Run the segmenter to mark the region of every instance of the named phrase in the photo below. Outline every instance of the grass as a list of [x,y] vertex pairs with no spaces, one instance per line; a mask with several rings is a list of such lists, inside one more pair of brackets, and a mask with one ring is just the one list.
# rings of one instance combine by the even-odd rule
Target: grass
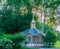
[[55,45],[53,46],[56,48],[60,48],[60,41],[57,41]]
[[21,48],[24,49],[39,49],[37,48]]

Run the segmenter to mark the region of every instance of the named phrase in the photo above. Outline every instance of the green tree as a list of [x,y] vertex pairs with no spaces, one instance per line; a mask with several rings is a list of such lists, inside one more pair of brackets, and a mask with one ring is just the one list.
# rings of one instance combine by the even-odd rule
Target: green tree
[[[7,4],[4,4],[3,9],[0,11],[0,15],[3,15],[1,16],[1,20],[0,20],[1,22],[0,22],[0,27],[2,30],[5,31],[6,33],[14,33],[14,32],[19,32],[25,30],[25,29],[30,27],[30,23],[32,19],[32,14],[31,11],[28,6],[29,6],[29,1],[26,0],[18,0],[16,1],[16,0],[12,1],[12,0],[7,0]],[[28,11],[28,13],[24,13],[24,15],[23,16],[20,9],[22,7],[25,8],[26,7]],[[25,12],[24,10],[26,9],[23,9],[23,11]],[[23,4],[21,5],[21,4]],[[25,6],[24,5],[25,5]],[[27,7],[26,6],[27,6]]]
[[57,34],[57,33],[52,30],[48,30],[47,32],[44,40],[46,45],[44,46],[49,47],[53,47],[57,40],[58,35]]
[[[32,0],[34,1],[30,0],[32,1],[28,0],[16,0],[18,1],[14,0],[15,1],[11,0],[7,0],[5,4],[1,6],[3,6],[3,8],[0,12],[0,16],[2,16],[0,24],[0,28],[3,30],[4,30],[9,33],[17,32],[25,30],[27,27],[28,29],[32,18],[32,9],[34,8],[39,9],[37,8],[41,6],[42,8],[43,6],[44,11],[42,12],[45,12],[45,15],[46,13],[45,9],[46,10],[48,7],[50,10],[51,11],[49,16],[51,24],[53,21],[53,25],[56,21],[54,16],[54,12],[56,8],[54,8],[58,6],[56,5],[59,5],[59,1],[57,0],[52,0],[54,1],[50,0]],[[46,15],[44,17],[46,18]],[[23,22],[23,20],[24,20],[24,21]],[[4,24],[4,25],[3,26],[3,24]]]

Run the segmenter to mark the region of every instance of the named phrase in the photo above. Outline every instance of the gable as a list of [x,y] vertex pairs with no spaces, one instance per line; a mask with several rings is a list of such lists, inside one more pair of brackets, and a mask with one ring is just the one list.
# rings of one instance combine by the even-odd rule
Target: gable
[[28,32],[28,33],[24,35],[26,36],[30,35],[34,36],[32,34]]
[[26,35],[30,33],[31,35],[35,35],[40,34],[43,36],[44,36],[44,33],[43,32],[38,30],[39,29],[33,28],[29,29],[27,29],[24,31],[23,32],[24,35]]

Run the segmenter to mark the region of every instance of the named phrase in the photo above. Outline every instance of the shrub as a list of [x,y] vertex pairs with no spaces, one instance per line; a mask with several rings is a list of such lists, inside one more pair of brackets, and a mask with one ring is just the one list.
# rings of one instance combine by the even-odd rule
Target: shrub
[[49,47],[53,47],[56,41],[57,41],[57,37],[58,37],[56,32],[52,30],[48,30],[47,32],[44,40],[47,45],[44,46]]
[[20,49],[21,47],[21,43],[24,39],[24,36],[20,33],[15,33],[17,34],[12,35],[14,34],[7,34],[0,36],[0,48],[3,49]]
[[0,39],[0,48],[3,49],[13,49],[13,46],[12,48],[13,44],[12,40],[5,38],[2,39]]

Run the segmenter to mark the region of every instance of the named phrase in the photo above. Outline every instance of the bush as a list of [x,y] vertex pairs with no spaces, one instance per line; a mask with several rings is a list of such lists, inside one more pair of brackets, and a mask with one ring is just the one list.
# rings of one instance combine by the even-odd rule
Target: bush
[[3,49],[13,49],[13,46],[12,48],[13,44],[12,40],[5,38],[2,39],[0,39],[0,48]]
[[0,36],[5,34],[6,33],[0,30]]
[[0,36],[0,48],[3,49],[20,49],[21,47],[21,43],[24,39],[24,36],[20,33],[15,33],[17,34],[12,35],[14,34],[7,34]]
[[14,43],[13,48],[16,49],[20,49],[21,47],[21,43],[24,39],[24,36],[21,34],[20,33],[12,35],[11,39]]
[[55,42],[57,41],[57,37],[58,37],[56,32],[52,30],[48,30],[47,32],[44,40],[46,44],[45,46],[48,47],[54,47]]

